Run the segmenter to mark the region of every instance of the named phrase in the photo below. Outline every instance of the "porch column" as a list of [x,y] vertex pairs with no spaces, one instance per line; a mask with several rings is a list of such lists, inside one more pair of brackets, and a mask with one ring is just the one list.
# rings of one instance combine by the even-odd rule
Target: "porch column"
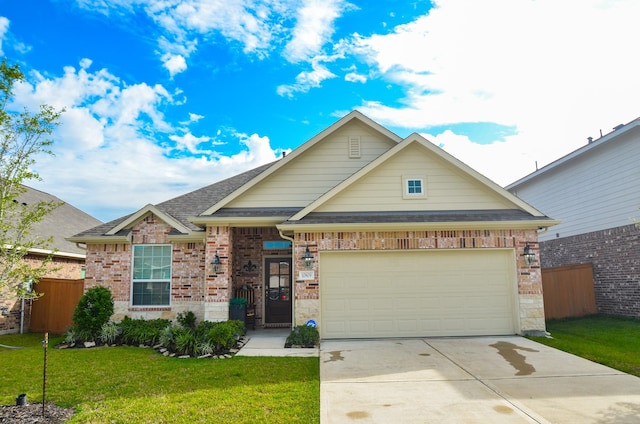
[[[229,306],[229,302],[231,295],[231,238],[231,234],[230,227],[216,226],[211,227],[207,227],[207,231],[205,251],[205,270],[204,293],[204,319],[210,321],[223,321],[228,320]],[[214,270],[213,263],[216,253],[220,260],[220,265],[218,270]]]

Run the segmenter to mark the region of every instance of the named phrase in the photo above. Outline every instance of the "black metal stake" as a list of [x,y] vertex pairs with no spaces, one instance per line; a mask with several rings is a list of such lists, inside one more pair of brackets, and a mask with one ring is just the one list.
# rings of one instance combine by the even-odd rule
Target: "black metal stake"
[[42,416],[45,417],[45,406],[46,392],[47,370],[47,363],[48,341],[48,333],[49,332],[45,333],[45,339],[43,343],[44,351],[44,356],[43,379],[43,389],[42,410]]

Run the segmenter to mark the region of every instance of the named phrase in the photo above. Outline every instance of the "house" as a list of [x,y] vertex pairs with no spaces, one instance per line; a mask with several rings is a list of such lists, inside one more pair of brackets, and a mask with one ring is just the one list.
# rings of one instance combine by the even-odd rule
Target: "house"
[[[16,200],[23,204],[35,204],[39,202],[54,202],[60,205],[31,228],[31,233],[43,239],[53,238],[48,250],[32,249],[23,259],[37,267],[42,263],[43,259],[53,252],[50,267],[51,271],[44,277],[49,280],[54,279],[58,282],[73,281],[83,278],[83,271],[85,263],[85,250],[74,242],[67,241],[65,238],[101,224],[99,220],[50,194],[28,187],[24,186],[25,192],[19,195]],[[43,303],[50,301],[47,297],[50,293],[46,293],[42,298],[33,301],[29,300],[24,301],[7,293],[3,293],[0,297],[0,334],[17,333],[21,330],[26,331],[30,330],[32,308],[36,302]],[[60,314],[65,312],[59,309],[50,311],[51,314]],[[36,292],[43,293],[39,282],[35,287]]]
[[545,331],[540,269],[537,262],[525,261],[524,250],[535,256],[538,230],[556,222],[415,133],[403,139],[355,110],[277,161],[158,204],[146,206],[132,214],[78,234],[68,240],[87,244],[86,288],[102,284],[110,288],[115,298],[115,321],[124,317],[171,318],[188,309],[204,320],[228,320],[230,299],[238,288],[248,286],[254,290],[259,325],[264,327],[302,325],[313,319],[317,324],[322,338],[337,338],[509,334]]
[[576,150],[506,187],[512,193],[562,222],[547,233],[540,235],[540,252],[542,267],[548,268],[578,264],[592,264],[596,305],[599,313],[636,317],[640,317],[640,229],[633,223],[640,215],[640,117],[597,139],[589,138],[588,143]]

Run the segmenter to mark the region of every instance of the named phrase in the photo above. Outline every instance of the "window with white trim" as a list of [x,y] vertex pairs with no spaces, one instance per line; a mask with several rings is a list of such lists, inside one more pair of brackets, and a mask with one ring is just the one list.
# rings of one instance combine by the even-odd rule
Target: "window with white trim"
[[132,306],[170,306],[171,273],[171,258],[172,250],[171,245],[134,245],[133,251],[132,300]]
[[425,197],[426,192],[425,181],[425,177],[403,177],[403,198],[420,198]]

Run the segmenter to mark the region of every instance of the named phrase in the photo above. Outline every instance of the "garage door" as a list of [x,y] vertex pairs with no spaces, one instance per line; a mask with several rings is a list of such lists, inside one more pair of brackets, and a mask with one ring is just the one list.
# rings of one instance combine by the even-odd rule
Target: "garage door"
[[323,338],[415,337],[430,336],[501,335],[516,333],[516,280],[513,250],[482,250],[460,250],[336,252],[321,252],[319,263],[321,305],[320,332]]

